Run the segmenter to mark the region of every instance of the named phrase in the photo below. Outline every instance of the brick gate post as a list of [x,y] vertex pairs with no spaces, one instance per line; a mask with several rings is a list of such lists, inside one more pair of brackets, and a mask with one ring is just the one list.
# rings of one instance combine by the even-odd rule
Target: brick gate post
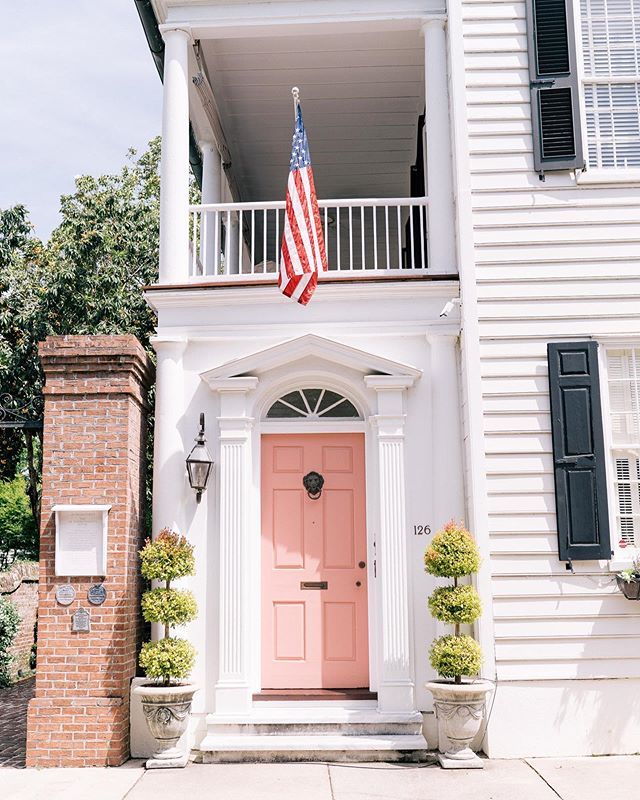
[[[135,672],[140,633],[138,554],[143,532],[146,395],[153,378],[153,367],[139,342],[133,336],[50,336],[39,348],[46,380],[45,393],[39,610],[36,691],[28,712],[27,765],[37,767],[116,765],[129,758],[129,683]],[[65,577],[55,575],[55,515],[51,509],[56,505],[111,505],[108,517],[106,576]],[[71,616],[80,606],[91,611],[91,624],[89,632],[72,632]],[[75,590],[75,600],[67,607],[56,602],[56,586],[69,582]],[[91,605],[86,598],[89,587],[102,581],[107,595],[103,605]]]

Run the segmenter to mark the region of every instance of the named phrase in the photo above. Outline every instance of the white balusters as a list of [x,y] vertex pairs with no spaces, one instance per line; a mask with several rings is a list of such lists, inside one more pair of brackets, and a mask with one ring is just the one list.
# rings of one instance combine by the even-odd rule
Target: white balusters
[[[364,278],[382,272],[391,274],[409,270],[414,274],[428,273],[426,238],[428,234],[426,217],[428,198],[329,200],[319,201],[321,224],[329,267],[324,279],[340,277],[340,273],[354,273]],[[257,202],[253,203],[223,203],[191,206],[191,233],[190,274],[192,279],[210,281],[236,279],[254,282],[263,280],[274,281],[279,270],[285,202]]]

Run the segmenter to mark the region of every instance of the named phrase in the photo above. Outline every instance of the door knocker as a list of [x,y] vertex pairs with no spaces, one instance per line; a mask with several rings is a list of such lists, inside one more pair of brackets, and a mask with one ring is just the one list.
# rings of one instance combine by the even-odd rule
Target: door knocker
[[322,493],[322,489],[324,484],[324,479],[322,475],[317,472],[313,471],[303,477],[303,485],[310,499],[315,500],[319,499]]

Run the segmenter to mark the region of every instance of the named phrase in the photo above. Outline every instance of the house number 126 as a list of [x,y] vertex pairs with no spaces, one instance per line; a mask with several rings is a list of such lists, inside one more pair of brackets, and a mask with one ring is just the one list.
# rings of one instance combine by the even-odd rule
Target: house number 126
[[430,525],[413,525],[413,531],[414,535],[418,536],[425,535],[431,535],[431,529]]

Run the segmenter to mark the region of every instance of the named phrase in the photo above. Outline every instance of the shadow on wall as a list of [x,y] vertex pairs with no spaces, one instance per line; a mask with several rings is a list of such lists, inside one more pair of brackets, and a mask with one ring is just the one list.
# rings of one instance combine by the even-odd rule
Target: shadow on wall
[[[599,584],[600,596],[581,596],[581,586],[587,587],[591,576],[572,578],[572,591],[565,591],[580,606],[581,613],[569,618],[562,616],[547,620],[547,630],[537,643],[538,653],[527,659],[527,679],[500,680],[497,687],[487,740],[487,754],[493,758],[554,757],[629,754],[640,753],[640,654],[636,645],[640,639],[640,603],[627,600],[609,585],[609,576]],[[509,665],[503,660],[502,669]],[[567,580],[561,588],[567,589]],[[513,720],[519,721],[516,729]]]

